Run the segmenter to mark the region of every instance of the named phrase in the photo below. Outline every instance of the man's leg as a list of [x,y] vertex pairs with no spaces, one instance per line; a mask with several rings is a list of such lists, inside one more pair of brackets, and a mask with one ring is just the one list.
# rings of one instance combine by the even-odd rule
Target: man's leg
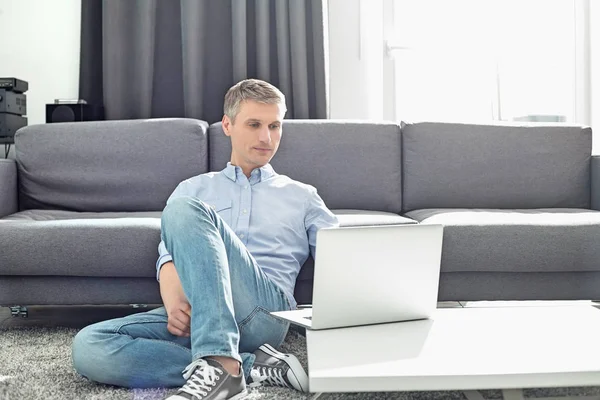
[[172,256],[186,296],[191,305],[191,347],[193,360],[213,356],[229,357],[242,363],[242,352],[246,361],[242,367],[248,376],[255,357],[248,353],[256,350],[263,342],[278,347],[285,338],[289,325],[269,315],[270,311],[290,309],[285,295],[262,271],[241,241],[214,210],[196,198],[184,197],[172,200],[162,213],[162,238],[169,252]]
[[[78,332],[73,341],[72,348],[73,366],[78,373],[89,379],[100,383],[133,388],[162,387],[179,387],[185,384],[182,372],[192,361],[190,337],[181,337],[171,334],[167,329],[167,314],[164,306],[147,312],[133,314],[125,317],[105,321],[90,325]],[[250,364],[255,355],[247,353],[242,355],[244,364]]]
[[[173,199],[165,208],[162,215],[161,234],[166,247],[172,257],[186,297],[191,306],[191,336],[192,362],[184,371],[185,384],[168,400],[190,400],[200,398],[239,400],[247,395],[245,379],[254,361],[253,355],[239,353],[263,341],[275,342],[278,346],[283,340],[288,327],[268,315],[268,311],[289,309],[289,303],[280,289],[267,278],[243,244],[216,212],[200,200],[189,196]],[[243,346],[241,336],[245,326],[247,330],[248,344]],[[264,316],[260,327],[250,323],[258,316]],[[246,361],[242,372],[236,362],[243,363],[243,357]],[[264,320],[268,316],[273,320]]]
[[[92,325],[79,332],[73,343],[73,360],[76,370],[81,374],[97,382],[130,387],[164,387],[181,386],[185,381],[181,374],[184,368],[192,362],[193,347],[191,340],[201,336],[194,334],[196,325],[203,321],[210,332],[215,310],[205,306],[206,316],[197,310],[213,301],[208,290],[198,292],[195,308],[188,292],[195,289],[195,285],[189,282],[199,282],[196,286],[206,288],[204,274],[186,273],[175,263],[185,292],[192,307],[192,338],[184,338],[173,335],[167,330],[167,317],[164,308]],[[249,377],[255,356],[252,352],[265,342],[277,348],[283,341],[290,325],[269,315],[269,311],[289,309],[289,304],[284,294],[265,276],[239,239],[210,208],[197,200],[189,198],[185,201],[177,199],[166,208],[163,215],[174,229],[175,236],[187,237],[187,232],[203,231],[203,225],[209,224],[207,232],[212,232],[210,243],[221,251],[219,255],[227,261],[229,280],[225,284],[232,295],[230,303],[234,305],[236,332],[213,336],[213,341],[225,341],[234,350],[221,355],[242,361],[244,376]],[[205,248],[206,242],[201,234],[188,246],[194,249]],[[197,214],[204,215],[199,225],[195,221]],[[202,347],[205,341],[197,340],[197,346]],[[179,262],[180,267],[189,264]],[[225,247],[225,258],[221,252]],[[223,268],[213,268],[217,272]],[[215,232],[220,236],[220,240],[216,237]]]
[[80,374],[96,382],[120,386],[141,388],[150,387],[177,387],[186,383],[181,374],[183,370],[191,361],[190,338],[172,335],[167,329],[167,315],[165,309],[161,308],[120,318],[106,321],[87,326],[75,336],[72,347],[73,368]]

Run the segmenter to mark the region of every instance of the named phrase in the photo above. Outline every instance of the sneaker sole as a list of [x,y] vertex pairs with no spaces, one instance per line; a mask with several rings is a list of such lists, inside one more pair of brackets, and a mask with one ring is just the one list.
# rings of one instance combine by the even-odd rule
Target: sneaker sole
[[[287,363],[290,367],[290,371],[292,371],[292,377],[287,376],[294,379],[290,379],[290,383],[298,390],[302,392],[308,392],[308,377],[302,366],[296,356],[290,354],[282,356],[282,353],[276,350],[269,344],[263,344],[259,349],[270,355],[283,361]],[[300,376],[296,375],[298,372]]]

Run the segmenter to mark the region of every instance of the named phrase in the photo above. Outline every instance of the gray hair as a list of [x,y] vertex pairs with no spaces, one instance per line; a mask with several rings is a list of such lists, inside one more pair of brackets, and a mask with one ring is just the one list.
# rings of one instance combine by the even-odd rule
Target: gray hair
[[267,82],[256,79],[247,79],[239,82],[230,88],[225,95],[224,104],[224,114],[230,118],[233,123],[239,112],[242,101],[248,100],[266,104],[279,104],[283,106],[284,112],[286,111],[285,100],[285,96],[278,88]]

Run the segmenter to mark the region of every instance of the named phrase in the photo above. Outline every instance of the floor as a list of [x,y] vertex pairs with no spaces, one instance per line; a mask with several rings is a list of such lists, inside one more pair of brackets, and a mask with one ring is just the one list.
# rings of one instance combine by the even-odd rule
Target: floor
[[[103,306],[36,306],[28,307],[28,314],[27,318],[12,316],[10,307],[0,307],[0,328],[20,326],[27,327],[31,326],[80,328],[99,321],[120,317],[134,313],[149,310],[160,305],[151,305],[140,308],[135,308],[129,305],[118,306],[110,305]],[[586,392],[585,388],[575,388],[582,392],[575,393],[547,393],[543,391],[538,392],[531,390],[527,398],[537,398],[537,400],[558,400],[557,394],[563,396],[573,396],[578,400],[600,400],[597,388],[592,388]],[[479,307],[489,305],[489,302],[445,302],[438,303],[438,307]],[[483,397],[480,392],[466,392],[461,395],[455,392],[461,398],[471,400],[480,400],[484,398],[502,398],[498,390]],[[521,391],[514,391],[515,393],[504,393],[506,399],[523,399]],[[419,394],[419,398],[428,398],[436,393],[432,392]],[[496,306],[504,304],[514,306],[516,302],[493,302]],[[531,304],[531,302],[518,302],[517,305],[524,305]],[[595,307],[600,307],[600,303],[594,303]],[[322,398],[330,398],[326,396]]]

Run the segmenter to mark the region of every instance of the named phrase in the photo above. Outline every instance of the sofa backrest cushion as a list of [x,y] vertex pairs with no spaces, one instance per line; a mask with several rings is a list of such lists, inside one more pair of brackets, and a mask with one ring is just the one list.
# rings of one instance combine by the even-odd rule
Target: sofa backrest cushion
[[421,122],[412,124],[402,123],[403,161],[403,195],[404,211],[429,208],[590,208],[590,164],[592,144],[591,128],[564,125],[500,123],[496,125]]
[[[389,122],[367,122],[332,120],[284,120],[280,148],[271,163],[277,173],[288,176],[293,179],[314,186],[329,208],[336,209],[353,209],[385,211],[399,213],[401,209],[401,145],[399,125]],[[211,171],[219,171],[225,167],[231,156],[231,143],[229,137],[224,135],[221,123],[216,123],[209,127],[209,158]]]
[[52,209],[99,212],[106,211],[157,211],[163,209],[167,199],[178,183],[190,177],[207,171],[207,123],[199,120],[171,118],[163,119],[55,123],[29,126],[19,130],[15,137],[15,148],[18,171],[20,209]]

